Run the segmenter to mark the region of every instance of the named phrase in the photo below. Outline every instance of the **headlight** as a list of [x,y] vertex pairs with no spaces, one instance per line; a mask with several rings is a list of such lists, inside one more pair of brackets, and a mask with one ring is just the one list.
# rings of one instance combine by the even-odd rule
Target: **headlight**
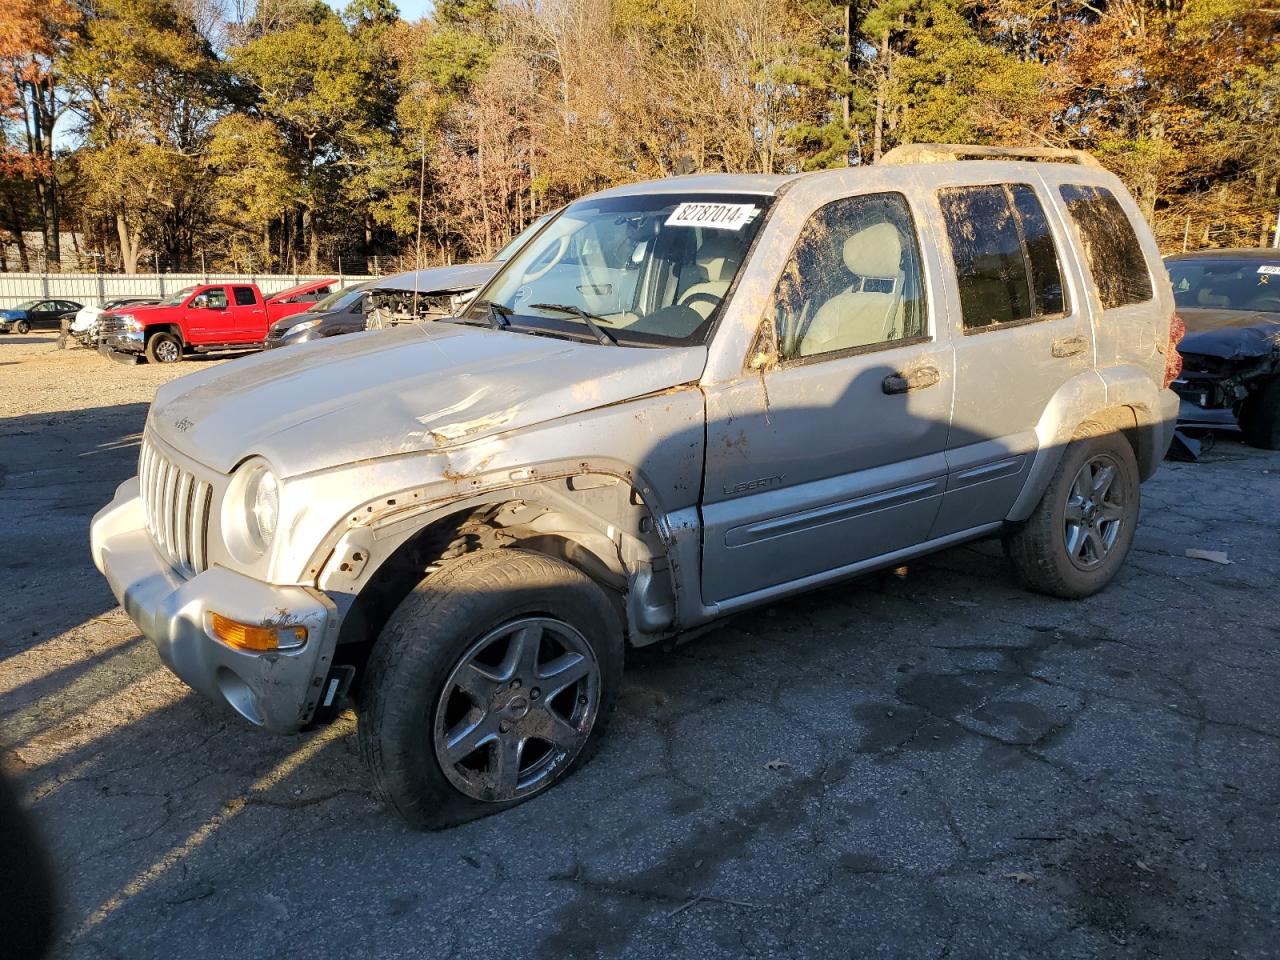
[[139,332],[143,330],[143,325],[138,321],[134,315],[128,314],[121,314],[119,318],[123,321],[125,329],[134,332]]
[[275,535],[279,512],[279,485],[276,477],[263,460],[253,460],[241,467],[232,479],[222,508],[222,528],[227,548],[237,560],[246,564],[254,563],[267,553]]
[[285,337],[291,337],[312,329],[319,325],[321,321],[320,319],[314,319],[301,322],[286,330],[283,335]]

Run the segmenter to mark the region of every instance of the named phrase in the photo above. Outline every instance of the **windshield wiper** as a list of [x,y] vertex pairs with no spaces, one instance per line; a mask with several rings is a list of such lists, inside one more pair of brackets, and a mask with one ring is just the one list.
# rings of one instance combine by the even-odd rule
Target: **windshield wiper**
[[616,337],[599,324],[606,322],[601,318],[589,313],[577,306],[571,305],[544,303],[530,304],[531,308],[557,311],[573,315],[581,319],[595,337],[601,344],[618,345]]
[[489,324],[496,329],[505,329],[510,326],[510,322],[507,318],[513,314],[514,310],[488,299],[478,301],[478,305],[488,307],[489,319]]

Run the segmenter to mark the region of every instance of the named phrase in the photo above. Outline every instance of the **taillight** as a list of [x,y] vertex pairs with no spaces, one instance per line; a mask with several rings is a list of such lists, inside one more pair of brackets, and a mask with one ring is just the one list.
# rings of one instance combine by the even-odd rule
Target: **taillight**
[[1183,369],[1183,359],[1177,347],[1184,337],[1186,332],[1185,322],[1176,313],[1171,316],[1168,347],[1166,354],[1166,365],[1164,379],[1164,387],[1167,388],[1180,377]]

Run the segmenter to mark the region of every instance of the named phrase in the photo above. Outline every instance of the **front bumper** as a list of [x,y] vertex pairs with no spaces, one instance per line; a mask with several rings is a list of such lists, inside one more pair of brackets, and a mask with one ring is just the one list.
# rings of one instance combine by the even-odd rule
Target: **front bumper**
[[[182,680],[209,699],[227,704],[251,722],[277,733],[292,733],[309,724],[319,708],[329,713],[338,683],[328,682],[340,619],[334,604],[323,592],[306,587],[270,585],[217,566],[184,581],[158,554],[145,527],[137,477],[118,487],[114,500],[95,515],[91,527],[91,551],[95,563],[126,612],[157,649],[161,660]],[[309,637],[301,649],[264,654],[249,653],[228,647],[210,635],[205,627],[213,612],[240,622],[275,626],[296,625],[306,626]]]
[[119,352],[139,354],[145,352],[145,334],[140,331],[114,330],[103,333],[98,341],[100,351]]

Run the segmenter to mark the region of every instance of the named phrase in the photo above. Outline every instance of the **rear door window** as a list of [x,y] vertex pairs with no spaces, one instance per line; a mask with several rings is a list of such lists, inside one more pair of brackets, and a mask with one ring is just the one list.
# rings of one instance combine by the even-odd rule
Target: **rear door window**
[[233,288],[235,304],[238,306],[254,306],[257,302],[253,288],[238,286]]
[[1090,185],[1065,184],[1058,189],[1079,232],[1089,266],[1104,310],[1147,301],[1153,297],[1153,289],[1147,264],[1131,223],[1114,195],[1106,188]]
[[939,195],[958,280],[965,334],[1064,315],[1067,309],[1057,250],[1042,204],[1031,187],[1024,184],[1000,184],[943,189]]

